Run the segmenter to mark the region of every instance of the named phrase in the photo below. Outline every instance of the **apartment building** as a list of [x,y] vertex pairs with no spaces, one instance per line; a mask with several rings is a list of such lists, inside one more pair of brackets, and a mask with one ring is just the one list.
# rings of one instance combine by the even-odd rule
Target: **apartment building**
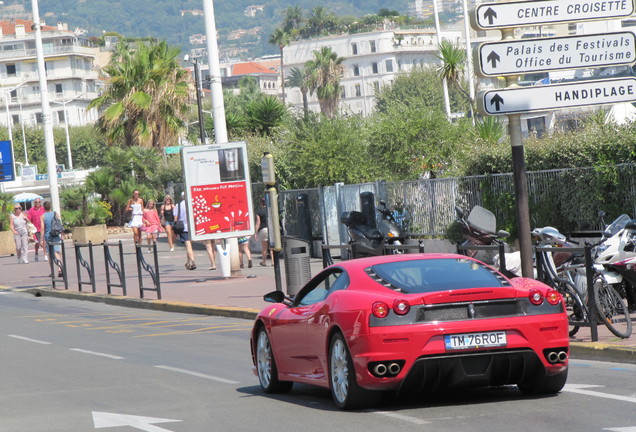
[[[373,111],[375,100],[375,92],[384,85],[390,85],[398,73],[411,71],[415,68],[439,64],[439,60],[436,56],[437,50],[437,36],[434,29],[397,29],[393,30],[381,30],[365,33],[330,36],[316,39],[296,41],[285,47],[283,54],[285,75],[288,76],[291,68],[303,68],[305,63],[314,57],[313,52],[329,46],[339,57],[343,57],[344,73],[341,83],[340,110],[346,113],[368,115]],[[286,102],[302,111],[302,96],[298,88],[286,87]],[[442,38],[450,40],[455,43],[463,43],[464,39],[461,31],[448,31],[441,34]],[[309,109],[319,112],[319,105],[316,96],[312,95],[309,99]]]
[[[43,25],[42,34],[44,55],[49,97],[54,126],[63,126],[66,120],[70,126],[78,126],[93,123],[98,119],[97,110],[86,110],[90,101],[97,97],[100,86],[98,81],[99,71],[94,65],[94,61],[99,52],[86,38],[77,36],[61,22],[56,27]],[[9,123],[12,127],[23,124],[30,127],[43,123],[41,103],[41,94],[35,44],[35,34],[32,29],[33,21],[17,19],[0,21],[0,123],[7,127]]]

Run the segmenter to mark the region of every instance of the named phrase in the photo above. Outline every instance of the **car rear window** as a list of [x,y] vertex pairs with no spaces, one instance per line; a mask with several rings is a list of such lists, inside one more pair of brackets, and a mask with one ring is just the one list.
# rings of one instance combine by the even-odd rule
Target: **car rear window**
[[402,261],[378,264],[366,269],[370,276],[387,287],[407,293],[425,293],[449,290],[458,290],[470,288],[510,286],[509,282],[502,276],[490,268],[472,260],[459,258],[443,258],[439,259],[427,259]]

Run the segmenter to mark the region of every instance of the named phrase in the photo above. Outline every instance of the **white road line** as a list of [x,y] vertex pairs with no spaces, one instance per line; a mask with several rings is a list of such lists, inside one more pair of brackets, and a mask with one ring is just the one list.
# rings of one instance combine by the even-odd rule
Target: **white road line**
[[227,384],[239,384],[239,382],[218,377],[204,374],[196,372],[164,365],[157,365],[154,367],[162,369],[181,373],[193,376],[207,379]]
[[92,355],[109,358],[119,360],[126,359],[123,357],[109,354],[105,353],[97,352],[75,348],[68,349],[72,351],[73,351]]
[[47,345],[52,344],[49,342],[43,341],[29,338],[21,336],[15,335],[8,335],[8,336],[13,338],[22,340],[30,342],[42,344]]
[[413,417],[386,411],[370,411],[376,414],[408,422],[419,425],[430,424],[431,422],[426,420],[420,419]]
[[600,387],[604,387],[596,385],[574,384],[566,384],[563,390],[564,391],[580,394],[584,395],[616,400],[633,403],[636,403],[636,398],[634,397],[624,396],[612,394],[589,390],[585,390],[588,388]]

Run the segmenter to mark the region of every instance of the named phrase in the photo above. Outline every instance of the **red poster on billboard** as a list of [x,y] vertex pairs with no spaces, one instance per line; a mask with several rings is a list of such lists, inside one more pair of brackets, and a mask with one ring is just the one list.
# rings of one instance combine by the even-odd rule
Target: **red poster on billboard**
[[248,195],[244,181],[201,186],[195,186],[191,187],[192,206],[195,225],[195,233],[198,235],[249,230],[251,226],[251,217],[247,200]]

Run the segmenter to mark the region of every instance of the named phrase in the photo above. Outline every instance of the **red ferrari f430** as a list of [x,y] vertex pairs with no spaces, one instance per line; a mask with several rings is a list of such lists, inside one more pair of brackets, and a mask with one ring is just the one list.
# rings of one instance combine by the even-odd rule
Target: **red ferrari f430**
[[494,269],[475,259],[455,254],[404,254],[357,259],[330,266],[319,273],[291,299],[277,290],[263,297],[272,303],[258,314],[252,331],[251,346],[254,370],[264,391],[270,393],[290,391],[294,382],[310,384],[329,388],[336,405],[342,409],[364,408],[378,403],[382,392],[427,392],[442,388],[517,385],[522,392],[532,394],[548,394],[560,392],[567,380],[569,348],[568,322],[561,295],[546,285],[529,278],[509,279]]

